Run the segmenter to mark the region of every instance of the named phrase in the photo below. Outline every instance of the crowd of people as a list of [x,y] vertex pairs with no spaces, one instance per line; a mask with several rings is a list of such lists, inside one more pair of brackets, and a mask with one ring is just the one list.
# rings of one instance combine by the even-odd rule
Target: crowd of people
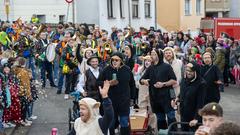
[[[89,128],[92,134],[107,134],[109,129],[109,134],[114,135],[117,128],[120,127],[120,134],[127,135],[131,132],[129,124],[131,106],[142,109],[147,109],[149,114],[149,126],[157,132],[162,129],[167,129],[170,124],[176,121],[189,122],[190,127],[183,126],[181,130],[188,131],[193,131],[197,129],[192,127],[202,122],[202,118],[205,113],[203,107],[214,102],[215,108],[221,99],[220,92],[224,92],[224,87],[226,87],[231,83],[240,86],[240,48],[238,40],[225,34],[216,39],[214,33],[201,33],[196,37],[192,37],[190,33],[183,33],[182,31],[166,33],[160,30],[156,30],[152,27],[149,29],[142,27],[135,31],[131,26],[121,29],[112,26],[112,31],[107,31],[97,26],[89,26],[86,24],[60,23],[55,27],[45,24],[33,23],[24,23],[20,18],[12,23],[1,22],[0,27],[0,46],[1,44],[0,57],[1,61],[0,92],[1,99],[0,118],[1,123],[0,129],[16,126],[16,124],[21,124],[25,126],[30,126],[32,120],[37,118],[32,113],[34,101],[38,98],[37,93],[36,84],[40,85],[44,89],[48,80],[51,87],[57,88],[56,94],[61,94],[64,88],[64,99],[69,99],[70,92],[80,93],[85,98],[79,102],[80,106],[80,115],[83,119],[77,119],[74,126],[77,135],[81,135],[87,132],[80,129],[85,124],[90,124]],[[95,111],[99,111],[102,116],[107,115],[108,117],[101,118]],[[93,130],[99,123],[98,129]],[[85,114],[87,109],[90,114]],[[102,107],[97,103],[103,103]],[[196,132],[201,132],[201,128]],[[107,110],[112,113],[106,113]]]

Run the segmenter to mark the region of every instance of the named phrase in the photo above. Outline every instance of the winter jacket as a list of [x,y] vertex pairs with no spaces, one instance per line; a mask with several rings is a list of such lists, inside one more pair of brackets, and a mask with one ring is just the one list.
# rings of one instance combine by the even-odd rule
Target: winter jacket
[[225,64],[225,52],[226,52],[224,48],[222,47],[216,47],[216,51],[215,58],[214,63],[213,61],[214,65],[215,65],[219,68],[222,73],[223,73]]
[[134,99],[135,97],[135,83],[134,79],[133,74],[128,66],[124,65],[122,65],[119,69],[115,69],[110,65],[106,67],[105,67],[101,73],[100,74],[98,80],[98,85],[102,85],[104,80],[112,80],[112,74],[116,74],[117,79],[119,83],[117,85],[109,87],[109,94],[108,92],[109,97],[112,101],[114,110],[116,113],[117,111],[119,115],[129,115],[130,107],[130,99]]

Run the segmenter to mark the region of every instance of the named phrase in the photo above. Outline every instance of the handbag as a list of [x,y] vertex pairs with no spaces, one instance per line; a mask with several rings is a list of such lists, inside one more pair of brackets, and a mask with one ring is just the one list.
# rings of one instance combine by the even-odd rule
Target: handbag
[[69,73],[70,69],[68,65],[66,64],[63,65],[62,73],[65,74]]

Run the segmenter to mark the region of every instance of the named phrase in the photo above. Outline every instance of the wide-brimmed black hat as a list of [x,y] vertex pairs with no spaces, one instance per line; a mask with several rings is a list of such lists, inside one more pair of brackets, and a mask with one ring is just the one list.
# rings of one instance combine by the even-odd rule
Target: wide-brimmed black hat
[[98,60],[99,61],[100,61],[100,57],[99,57],[95,54],[94,54],[87,60],[87,64],[90,66],[91,65],[90,62],[93,58],[97,58]]

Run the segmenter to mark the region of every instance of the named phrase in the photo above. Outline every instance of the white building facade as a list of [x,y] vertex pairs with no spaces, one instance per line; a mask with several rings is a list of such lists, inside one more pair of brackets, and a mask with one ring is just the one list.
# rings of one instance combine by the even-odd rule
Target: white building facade
[[0,3],[0,16],[1,20],[7,20],[7,18],[5,10],[5,1],[9,1],[9,10],[9,21],[13,21],[21,17],[22,20],[25,21],[29,22],[30,21],[33,14],[35,14],[40,18],[41,22],[46,23],[57,23],[60,21],[66,21],[66,20],[68,17],[68,21],[72,20],[72,7],[70,4],[69,11],[69,16],[67,17],[68,6],[68,4],[64,1],[66,0],[1,0]]
[[79,23],[95,24],[99,25],[102,29],[111,30],[111,26],[115,26],[119,28],[123,28],[129,25],[137,30],[142,26],[148,28],[151,26],[155,27],[156,23],[155,4],[156,0],[74,0],[74,4],[70,3],[69,7],[65,0],[0,0],[0,20],[7,20],[5,9],[5,1],[9,1],[10,10],[9,11],[9,21],[13,21],[21,17],[25,21],[30,21],[32,15],[36,14],[40,19],[42,23],[57,23],[63,21]]
[[155,7],[155,0],[100,0],[103,1],[99,3],[100,8],[99,17],[99,25],[103,28],[109,30],[110,25],[111,26],[115,26],[119,28],[123,28],[129,25],[138,31],[141,26],[148,28],[152,26],[154,27],[156,26]]
[[230,9],[230,16],[228,17],[235,17],[239,18],[240,16],[240,10],[239,6],[240,4],[240,0],[231,0]]

